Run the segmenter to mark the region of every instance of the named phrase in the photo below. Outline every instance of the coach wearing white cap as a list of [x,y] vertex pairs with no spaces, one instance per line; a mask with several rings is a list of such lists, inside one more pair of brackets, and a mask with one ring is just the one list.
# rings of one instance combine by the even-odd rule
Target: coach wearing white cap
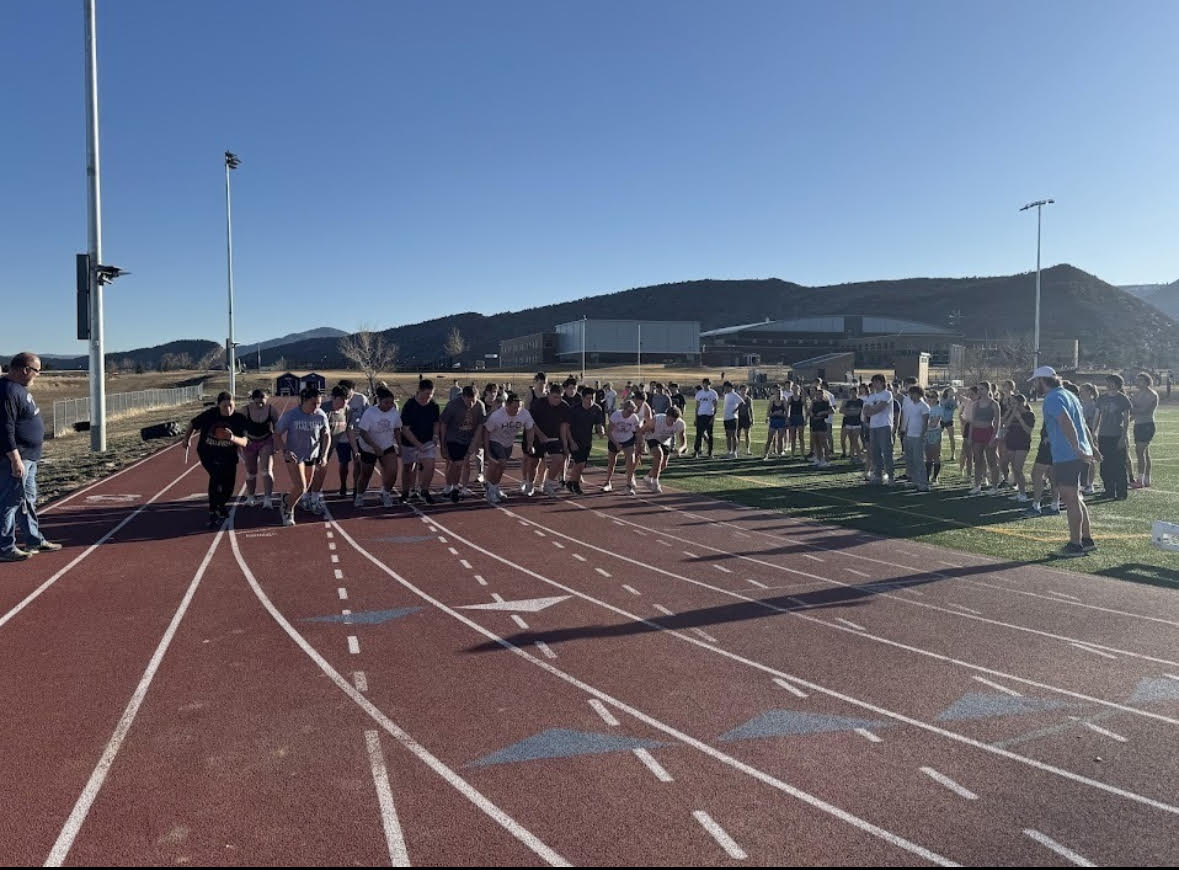
[[1058,553],[1062,557],[1072,558],[1087,555],[1096,549],[1092,536],[1088,509],[1078,491],[1086,470],[1096,459],[1084,421],[1082,407],[1079,398],[1063,387],[1062,382],[1053,367],[1041,366],[1035,370],[1030,381],[1043,396],[1042,413],[1052,453],[1054,482],[1067,512],[1070,536],[1070,542]]

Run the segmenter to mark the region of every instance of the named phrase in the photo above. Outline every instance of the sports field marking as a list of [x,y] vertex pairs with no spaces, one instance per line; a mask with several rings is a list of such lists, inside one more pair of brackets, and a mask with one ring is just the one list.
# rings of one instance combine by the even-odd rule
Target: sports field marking
[[870,579],[871,575],[865,572],[860,571],[856,569],[846,568],[845,569],[847,572],[863,578]]
[[[724,649],[697,641],[678,631],[663,630],[669,635],[772,676],[788,679],[827,696],[980,750],[1089,787],[1178,816],[1179,807],[1105,783],[963,735],[826,687]],[[452,535],[484,554],[540,581],[636,622],[641,622],[656,630],[663,628],[641,617],[514,563],[450,531]],[[964,666],[1112,708],[1179,725],[1179,721],[1124,705],[1099,699],[963,662],[938,654],[913,648],[913,651]],[[349,538],[350,543],[364,556],[414,592],[508,649],[518,651],[513,645],[446,607],[402,578]],[[816,618],[771,606],[773,609],[840,630],[851,631]],[[576,681],[578,685],[618,707],[622,703]],[[856,636],[880,640],[890,645],[904,646],[866,633],[855,632]],[[651,570],[678,577],[662,569],[646,566]],[[569,680],[576,679],[562,672],[554,672]],[[627,706],[626,712],[641,715]],[[679,578],[688,582],[703,585],[685,578]],[[541,663],[520,651],[528,659]]]
[[780,687],[786,690],[795,696],[801,698],[805,698],[809,697],[807,693],[803,692],[788,681],[781,678],[774,677],[772,681]]
[[368,687],[367,678],[365,672],[361,671],[355,671],[353,674],[353,683],[357,690],[361,692],[368,692]]
[[574,559],[582,562],[586,562],[587,560],[585,557],[577,553],[573,553],[572,555]]
[[641,592],[631,586],[627,584],[623,584],[621,588],[636,596],[641,596]]
[[486,586],[487,582],[481,575],[475,574],[474,578],[479,585]]
[[386,766],[380,744],[379,732],[375,730],[365,730],[365,740],[389,855],[392,867],[407,867],[411,866],[403,833],[395,806]]
[[356,636],[347,636],[347,643],[350,654],[357,655],[360,653],[360,649],[358,639]]
[[619,720],[613,716],[601,701],[595,698],[590,698],[587,702],[591,707],[608,726],[615,727],[619,726]]
[[108,531],[97,541],[52,575],[0,618],[0,627],[3,626],[71,570],[109,540],[135,518],[187,475],[202,466],[195,464],[188,468]]
[[459,562],[463,568],[468,570],[472,570],[472,565],[468,560],[464,559],[460,559]]
[[491,596],[494,601],[501,603],[503,603],[505,600],[501,594],[497,593],[491,593]]
[[867,630],[865,627],[844,618],[836,617],[836,621],[853,629],[862,632]]
[[719,564],[714,564],[713,567],[717,570],[723,573],[729,574],[733,573],[731,569]]
[[1064,846],[1042,833],[1033,829],[1023,829],[1024,834],[1077,866],[1088,867],[1098,866],[1076,852]]
[[882,742],[882,738],[877,735],[873,732],[865,728],[860,727],[854,729],[854,733],[855,733],[871,742],[877,743]]
[[1071,646],[1109,659],[1116,659],[1118,656],[1107,653],[1083,643],[1073,642],[1075,643],[1070,643]]
[[947,606],[953,607],[959,610],[976,615],[981,615],[980,611],[976,610],[954,602],[947,602]]
[[921,767],[920,771],[927,776],[939,784],[961,797],[968,800],[978,800],[978,795],[962,786],[949,777],[942,774],[936,770],[930,767]]
[[334,532],[329,529],[325,532],[326,538],[331,541],[334,537]]
[[335,564],[339,563],[339,556],[333,553],[330,557],[331,563]]
[[[263,590],[242,554],[233,531],[231,513],[230,543],[239,567],[257,598],[274,620],[335,685],[406,749],[517,840],[551,866],[569,867],[570,863],[483,795],[396,724],[352,685],[321,655],[310,644],[279,611]],[[340,529],[341,533],[351,546],[363,554],[356,542]]]
[[562,543],[558,541],[553,541],[554,546],[560,549],[564,549],[565,545]]
[[346,588],[342,587],[337,589],[339,600],[348,600],[348,594]]
[[705,641],[712,644],[719,643],[717,639],[698,627],[690,627],[688,630],[700,637]]
[[671,616],[675,615],[674,611],[662,605],[658,604],[652,604],[652,607],[665,615]]
[[768,586],[752,578],[746,578],[746,582],[747,582],[756,587],[763,589],[768,589]]
[[534,533],[541,537],[545,537],[546,536],[544,532],[542,530],[538,529],[534,529]]
[[336,543],[332,542],[328,544],[329,551],[335,551],[336,549]]
[[799,553],[803,557],[821,563],[825,561],[823,558],[806,553]]
[[661,538],[657,539],[657,543],[666,547],[671,547],[672,545],[667,541]]
[[45,862],[45,866],[62,866],[79,833],[132,726],[167,651],[224,534],[227,524],[231,527],[236,505],[231,508],[230,519],[219,528],[162,637],[99,760],[57,838]]
[[1110,730],[1103,728],[1089,721],[1083,721],[1082,724],[1087,728],[1097,733],[1110,738],[1118,742],[1128,742],[1127,738]]
[[704,810],[695,810],[692,817],[701,825],[726,853],[729,857],[735,860],[744,860],[748,857],[746,852],[734,841],[722,827],[718,824]]
[[609,572],[599,567],[595,567],[595,571],[602,576],[606,578],[610,578],[613,576]]
[[452,555],[457,557],[459,554],[457,549],[452,546],[448,546],[448,552]]
[[[448,543],[448,539],[446,537],[442,536],[438,536],[438,541],[443,544],[444,544]],[[329,537],[333,534],[329,532]]]
[[682,552],[684,556],[694,559],[699,557],[698,555],[692,552],[684,550]]
[[523,630],[528,630],[529,628],[528,624],[517,614],[511,614],[512,620]]
[[979,676],[975,675],[972,679],[998,691],[1016,697],[1023,697],[1021,693],[995,682],[991,681]]
[[640,529],[636,529],[634,533],[640,536],[648,536],[647,532]]
[[343,579],[343,570],[337,568],[338,569],[334,569],[334,576],[336,580]]
[[[178,447],[178,442],[162,449],[92,483],[67,495],[60,499],[38,509],[38,516],[42,516],[61,507],[67,503],[99,486],[128,472]],[[198,467],[199,463],[193,467]]]
[[1080,601],[1082,600],[1074,596],[1052,590],[1047,590],[1045,594],[1051,595],[1067,599],[1073,601]]
[[538,640],[534,642],[536,647],[540,650],[545,657],[551,659],[556,659],[558,656],[549,646],[542,641]]
[[673,777],[669,774],[663,766],[659,764],[649,752],[643,748],[636,748],[631,751],[655,777],[661,782],[668,783],[674,781]]

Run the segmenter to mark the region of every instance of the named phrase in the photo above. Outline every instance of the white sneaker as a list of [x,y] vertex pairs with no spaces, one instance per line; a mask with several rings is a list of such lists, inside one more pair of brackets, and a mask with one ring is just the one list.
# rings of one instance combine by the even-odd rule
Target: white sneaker
[[283,526],[293,526],[296,524],[294,508],[283,514]]
[[557,493],[556,484],[554,481],[547,481],[542,488],[543,495],[550,497],[555,497]]
[[519,489],[521,493],[526,495],[528,494],[528,490],[529,482],[521,482]]
[[530,497],[535,494],[536,489],[534,483],[528,481],[524,490],[524,494]]
[[247,507],[252,507],[256,506],[257,502],[255,495],[251,494],[247,496],[245,503]]
[[636,488],[633,482],[627,484],[626,490],[629,495],[636,495]]
[[365,504],[365,496],[362,494],[358,494],[354,497],[353,502],[354,508],[363,508]]
[[1022,493],[1017,493],[1013,500],[1020,503],[1027,503],[1030,499],[1026,494]]
[[269,510],[273,509],[273,501],[271,496],[265,496],[262,503],[262,508],[265,510]]
[[660,481],[657,479],[652,481],[652,488],[653,492],[658,493],[662,493],[662,487]]
[[987,494],[993,496],[997,496],[999,493],[999,488],[996,486],[987,490]]
[[1092,486],[1086,486],[1081,490],[1084,495],[1095,495],[1095,488]]
[[465,486],[459,487],[459,493],[461,497],[467,498],[475,496],[472,490]]
[[975,486],[970,489],[968,494],[973,496],[980,495],[982,491],[980,486]]
[[612,485],[609,481],[602,486],[602,492],[611,492],[613,489]]
[[477,483],[481,484],[485,484],[485,476],[481,471],[476,477]]

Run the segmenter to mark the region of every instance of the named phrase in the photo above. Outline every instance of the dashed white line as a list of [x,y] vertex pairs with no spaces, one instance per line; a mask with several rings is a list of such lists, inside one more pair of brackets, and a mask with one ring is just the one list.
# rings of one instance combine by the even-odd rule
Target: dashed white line
[[334,575],[335,579],[340,580],[338,579],[343,579],[343,570],[336,568],[338,569],[334,569]]
[[528,630],[529,626],[518,614],[511,614],[512,619],[520,628],[524,630]]
[[848,568],[844,568],[847,572],[863,578],[870,578],[870,574],[854,569]]
[[698,558],[697,554],[684,550],[686,551],[682,551],[683,555],[690,558]]
[[660,782],[674,782],[673,778],[653,757],[646,749],[640,748],[635,748],[633,753],[648,769]]
[[1091,722],[1086,721],[1082,723],[1084,726],[1097,733],[1110,738],[1118,742],[1128,742],[1126,737],[1096,725]]
[[710,643],[719,643],[718,640],[701,629],[693,627],[689,629],[692,632],[700,637],[704,640]]
[[641,596],[641,592],[629,585],[623,583],[622,588],[636,596]]
[[693,811],[693,816],[698,822],[713,838],[728,855],[732,860],[745,860],[747,856],[746,852],[703,810]]
[[522,519],[518,520],[518,523],[523,526],[528,526],[529,524],[528,522]]
[[535,645],[542,653],[546,657],[550,659],[556,659],[557,655],[549,646],[542,641],[535,641]]
[[930,767],[921,767],[920,771],[941,785],[963,798],[969,800],[978,800],[978,795],[967,789],[948,777]]
[[624,523],[617,520],[613,520],[614,524],[620,526],[624,526],[625,524]]
[[554,546],[558,548],[562,549],[566,548],[564,544],[558,541],[553,541]]
[[572,555],[574,559],[582,562],[586,562],[587,560],[585,557],[577,553],[573,553]]
[[334,538],[334,532],[329,529],[326,533],[326,537],[329,541],[330,540]]
[[539,529],[535,529],[533,530],[535,534],[541,537],[546,537],[546,533]]
[[667,547],[672,547],[671,543],[662,539],[657,539],[657,544]]
[[475,574],[474,579],[481,585],[486,586],[487,582],[481,575]]
[[1064,846],[1042,833],[1033,829],[1023,829],[1024,834],[1077,866],[1088,867],[1098,866],[1069,848]]
[[998,691],[1016,697],[1022,697],[1022,694],[1014,690],[979,676],[973,676],[973,679]]
[[955,603],[951,602],[947,602],[948,606],[950,606],[960,610],[966,612],[976,615],[981,615],[981,611],[975,610],[971,608]]
[[339,600],[348,600],[348,594],[346,588],[341,587],[337,589],[338,593]]
[[457,550],[457,549],[452,546],[448,547],[448,551],[451,555],[456,556],[460,555],[459,554]]
[[807,698],[808,694],[802,691],[789,682],[781,678],[773,678],[773,682],[780,687],[786,690],[797,697],[802,698]]
[[357,671],[353,673],[353,683],[357,690],[361,692],[368,692],[368,685],[366,675],[363,671]]
[[334,551],[338,548],[335,542],[329,542],[328,547],[330,551]]
[[330,557],[332,563],[334,564],[338,564],[339,562],[339,556],[333,553]]
[[446,537],[442,536],[438,536],[438,540],[439,542],[444,544],[448,543],[448,539]]
[[1073,601],[1081,601],[1081,599],[1075,596],[1070,595],[1052,590],[1046,590],[1046,594],[1056,596]]
[[610,573],[599,567],[595,567],[595,571],[604,577],[609,578],[612,576]]
[[765,584],[758,581],[752,578],[746,578],[746,581],[752,585],[762,589],[768,589],[769,587]]
[[330,531],[331,526],[331,522],[325,521],[323,525],[325,529],[329,529]]
[[670,616],[675,615],[673,611],[660,604],[653,604],[652,607],[657,610],[666,615]]
[[877,743],[882,742],[882,738],[881,738],[870,730],[860,727],[862,728],[855,728],[853,733],[855,733],[871,742]]
[[386,766],[380,744],[379,732],[375,730],[365,730],[365,738],[383,826],[392,867],[407,867],[411,866],[405,841],[394,803]]
[[470,562],[464,559],[459,560],[461,566],[465,569],[472,570],[472,566]]
[[737,531],[735,531],[734,534],[739,537],[748,538],[752,537],[751,536],[743,532]]
[[826,561],[823,558],[815,556],[811,554],[805,553],[800,553],[800,555],[813,561],[822,562]]
[[635,528],[634,533],[640,536],[648,536],[648,533],[640,529],[636,529]]
[[612,727],[616,727],[620,724],[616,717],[614,717],[602,702],[596,698],[592,698],[587,700],[591,707],[603,720],[606,724]]
[[836,617],[835,620],[845,625],[858,631],[866,631],[866,628],[848,620],[842,618]]
[[1110,659],[1117,659],[1117,656],[1093,648],[1079,643],[1070,643],[1070,646]]
[[350,654],[356,655],[359,654],[360,650],[358,639],[356,636],[347,636],[347,643]]
[[714,564],[713,567],[717,570],[729,574],[733,573],[732,570],[722,565]]
[[937,560],[937,564],[954,569],[959,569],[963,567],[960,564],[952,563],[945,561]]
[[491,597],[492,597],[494,601],[501,603],[505,600],[500,593],[491,593]]

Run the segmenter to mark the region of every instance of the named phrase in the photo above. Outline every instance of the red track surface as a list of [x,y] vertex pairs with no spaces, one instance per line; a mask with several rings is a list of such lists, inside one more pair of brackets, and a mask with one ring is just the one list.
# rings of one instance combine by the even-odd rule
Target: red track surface
[[[304,514],[296,528],[280,528],[275,514],[241,507],[220,534],[204,530],[203,471],[187,474],[175,448],[52,507],[43,524],[67,549],[3,569],[0,597],[4,753],[0,758],[0,855],[7,863],[134,864],[513,864],[1069,864],[1175,864],[1179,859],[1179,763],[1172,749],[1179,729],[1179,608],[1171,591],[978,557],[834,529],[687,494],[513,500],[502,510],[479,503],[385,510],[333,501],[331,523]],[[525,741],[560,757],[490,757]],[[556,597],[548,607],[465,608]],[[565,739],[615,743],[578,755]]]

